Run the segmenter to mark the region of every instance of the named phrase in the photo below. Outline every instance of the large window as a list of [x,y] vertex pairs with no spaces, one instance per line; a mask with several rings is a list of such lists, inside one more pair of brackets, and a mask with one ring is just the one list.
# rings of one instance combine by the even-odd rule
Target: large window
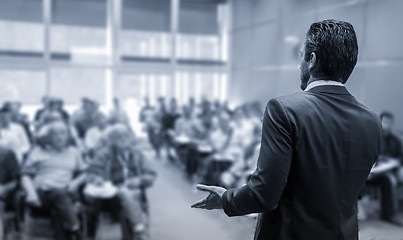
[[[42,96],[47,94],[62,97],[68,105],[78,105],[83,95],[92,98],[104,105],[111,104],[113,97],[119,97],[122,101],[142,102],[144,97],[149,97],[152,103],[160,96],[168,98],[175,97],[184,103],[190,96],[200,99],[204,97],[214,99],[225,99],[227,82],[225,55],[226,50],[219,10],[223,4],[211,1],[197,1],[179,0],[178,10],[174,12],[171,4],[173,0],[3,0],[0,12],[0,68],[1,102],[11,99],[21,101],[26,104],[39,104]],[[174,19],[178,23],[174,32],[172,24]]]

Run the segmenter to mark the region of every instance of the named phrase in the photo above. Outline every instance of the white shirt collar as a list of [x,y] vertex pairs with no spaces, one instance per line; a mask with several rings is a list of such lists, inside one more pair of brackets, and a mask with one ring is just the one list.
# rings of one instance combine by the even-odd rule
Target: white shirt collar
[[308,91],[313,88],[319,86],[327,85],[336,86],[343,86],[345,85],[340,82],[335,81],[331,80],[318,80],[313,82],[312,82],[308,85],[304,91]]

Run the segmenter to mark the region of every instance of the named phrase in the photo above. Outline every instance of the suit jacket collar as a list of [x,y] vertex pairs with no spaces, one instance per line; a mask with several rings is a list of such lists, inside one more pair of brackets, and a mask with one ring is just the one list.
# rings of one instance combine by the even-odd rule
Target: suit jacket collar
[[319,86],[316,86],[306,92],[313,93],[327,93],[332,94],[347,95],[351,95],[348,91],[344,86],[323,85]]

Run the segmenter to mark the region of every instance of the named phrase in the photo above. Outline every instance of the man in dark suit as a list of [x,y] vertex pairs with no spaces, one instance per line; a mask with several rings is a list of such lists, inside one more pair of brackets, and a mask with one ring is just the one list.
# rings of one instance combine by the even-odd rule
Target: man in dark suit
[[356,100],[344,86],[357,61],[358,48],[355,31],[350,23],[333,20],[325,20],[311,25],[307,33],[304,45],[301,51],[301,88],[304,92],[272,99],[268,102],[263,120],[262,143],[257,168],[247,184],[241,188],[227,190],[222,187],[198,185],[198,189],[210,192],[209,196],[195,203],[191,207],[207,209],[223,209],[228,216],[235,216],[260,212],[254,239],[293,240],[305,239],[309,240],[358,239],[358,228],[356,203],[360,192],[379,153],[382,131],[379,117],[367,107]]

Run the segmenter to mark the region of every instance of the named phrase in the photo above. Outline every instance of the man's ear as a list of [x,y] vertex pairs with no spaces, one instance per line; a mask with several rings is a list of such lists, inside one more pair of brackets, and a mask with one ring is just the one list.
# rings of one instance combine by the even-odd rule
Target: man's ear
[[311,70],[315,67],[317,62],[316,63],[317,57],[316,59],[316,54],[317,53],[313,52],[310,54],[309,69],[310,70]]

